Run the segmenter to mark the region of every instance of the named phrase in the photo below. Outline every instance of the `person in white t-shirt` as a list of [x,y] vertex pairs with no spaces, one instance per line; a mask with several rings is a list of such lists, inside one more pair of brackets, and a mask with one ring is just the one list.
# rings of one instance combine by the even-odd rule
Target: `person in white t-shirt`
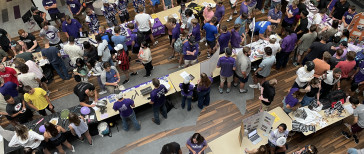
[[308,82],[309,82],[314,78],[314,74],[315,70],[314,71],[315,65],[312,61],[307,61],[303,67],[301,67],[296,71],[297,77],[293,86],[291,87],[294,88],[306,88]]
[[63,46],[65,47],[63,47],[65,54],[66,52],[67,56],[68,54],[71,61],[71,65],[75,66],[76,64],[76,59],[81,58],[83,58],[84,51],[82,50],[80,46],[76,45],[75,42],[74,37],[70,36],[69,39],[69,43]]
[[320,27],[321,22],[322,24],[322,19],[327,11],[327,10],[328,9],[324,8],[320,10],[319,11],[319,12],[314,15],[312,21],[310,22],[309,23],[307,28],[309,29],[311,26],[312,25],[316,25],[316,27]]
[[280,50],[280,45],[278,41],[277,42],[277,37],[275,35],[271,35],[269,38],[269,43],[271,43],[266,46],[269,47],[272,49],[272,55],[275,56],[276,56],[276,55]]
[[277,128],[277,129],[271,131],[270,135],[268,139],[268,144],[270,147],[270,152],[273,153],[283,152],[286,151],[286,146],[284,145],[279,145],[279,143],[277,143],[277,140],[282,137],[287,138],[288,136],[289,130],[287,130],[287,125],[285,123],[281,123]]
[[149,36],[153,44],[156,45],[158,44],[158,41],[155,41],[152,32],[152,24],[150,20],[151,19],[152,19],[150,15],[143,12],[144,10],[145,9],[141,6],[139,6],[138,9],[139,13],[135,16],[135,21],[137,25],[138,30],[142,33],[145,35],[143,36]]
[[20,83],[24,86],[30,86],[32,88],[38,88],[40,84],[42,84],[40,79],[34,74],[36,73],[30,72],[29,71],[29,67],[25,64],[20,64],[17,66],[18,70],[22,73],[19,75],[18,74],[18,79],[19,83]]

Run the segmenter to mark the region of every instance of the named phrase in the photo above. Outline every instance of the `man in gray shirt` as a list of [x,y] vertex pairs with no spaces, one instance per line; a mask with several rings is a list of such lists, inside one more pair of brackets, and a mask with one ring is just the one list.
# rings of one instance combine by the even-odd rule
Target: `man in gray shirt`
[[51,25],[48,25],[44,23],[41,23],[42,28],[39,34],[42,39],[48,39],[49,41],[49,45],[51,46],[55,46],[63,42],[60,39],[60,33],[58,29]]
[[250,85],[248,85],[252,88],[259,88],[260,90],[260,86],[265,82],[266,77],[270,75],[271,69],[274,64],[275,64],[276,60],[275,56],[272,55],[272,51],[271,47],[266,47],[264,48],[265,52],[265,56],[261,63],[259,64],[259,68],[255,71],[254,76],[254,84]]
[[358,134],[360,132],[364,129],[364,105],[359,103],[359,99],[357,97],[353,96],[349,98],[349,102],[351,103],[352,107],[354,110],[353,114],[354,116],[354,120],[352,125],[351,126],[351,134],[347,133],[349,132],[342,131],[342,135],[349,139],[351,136],[352,135],[354,139],[354,141],[357,145],[359,143]]
[[297,49],[296,53],[297,57],[297,62],[296,60],[293,64],[296,66],[298,66],[300,64],[302,56],[308,49],[316,39],[317,38],[317,34],[316,29],[317,29],[316,25],[311,25],[310,30],[309,28],[309,33],[304,34],[298,41],[297,44]]
[[245,93],[249,90],[245,89],[244,88],[245,84],[248,80],[249,74],[251,70],[251,62],[249,57],[251,53],[251,52],[250,48],[246,47],[244,47],[243,50],[243,52],[239,52],[238,56],[237,54],[236,67],[234,80],[234,84],[235,88],[238,84],[238,80],[240,83],[239,89],[240,93]]
[[98,43],[97,52],[98,50],[98,56],[102,58],[101,59],[103,63],[108,62],[110,63],[110,65],[114,66],[114,65],[111,55],[110,51],[108,47],[108,42],[106,40],[102,40],[101,36],[100,35],[96,35],[95,39]]

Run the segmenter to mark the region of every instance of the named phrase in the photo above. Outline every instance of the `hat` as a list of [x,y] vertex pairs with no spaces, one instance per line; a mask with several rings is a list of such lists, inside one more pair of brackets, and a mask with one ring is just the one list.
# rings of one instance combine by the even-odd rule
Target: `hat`
[[277,39],[276,35],[271,35],[270,34],[269,39]]
[[118,44],[113,48],[117,51],[122,50],[123,49],[123,45],[122,44]]
[[123,97],[123,93],[121,91],[117,96],[118,99],[122,99]]
[[183,83],[186,84],[190,83],[189,77],[188,77],[184,79]]
[[285,145],[286,141],[286,138],[285,137],[281,137],[277,139],[276,144],[277,146],[281,146]]
[[34,6],[32,6],[30,10],[32,11],[30,12],[33,12],[37,10],[38,10],[38,8]]

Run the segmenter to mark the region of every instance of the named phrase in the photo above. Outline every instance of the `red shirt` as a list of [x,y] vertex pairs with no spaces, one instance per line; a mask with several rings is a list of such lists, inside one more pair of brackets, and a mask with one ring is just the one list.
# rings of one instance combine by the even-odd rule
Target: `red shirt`
[[341,78],[348,78],[348,74],[353,70],[356,64],[356,61],[355,60],[351,61],[347,61],[348,60],[344,61],[341,61],[334,67],[339,68],[343,71],[342,72]]
[[17,84],[18,86],[19,84],[17,77],[16,78],[17,73],[14,69],[9,67],[5,67],[5,72],[1,72],[0,70],[0,77],[4,79],[4,83],[11,81],[12,82]]

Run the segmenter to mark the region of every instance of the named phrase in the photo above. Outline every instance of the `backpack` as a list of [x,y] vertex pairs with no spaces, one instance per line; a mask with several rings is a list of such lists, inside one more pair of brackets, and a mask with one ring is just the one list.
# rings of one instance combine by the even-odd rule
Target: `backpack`
[[112,133],[109,127],[108,123],[104,122],[100,122],[102,123],[98,124],[97,128],[100,136],[105,137],[103,136],[108,135],[110,137],[112,137]]
[[174,42],[173,46],[175,51],[179,53],[182,53],[183,47],[183,41],[186,39],[183,39],[180,37]]

